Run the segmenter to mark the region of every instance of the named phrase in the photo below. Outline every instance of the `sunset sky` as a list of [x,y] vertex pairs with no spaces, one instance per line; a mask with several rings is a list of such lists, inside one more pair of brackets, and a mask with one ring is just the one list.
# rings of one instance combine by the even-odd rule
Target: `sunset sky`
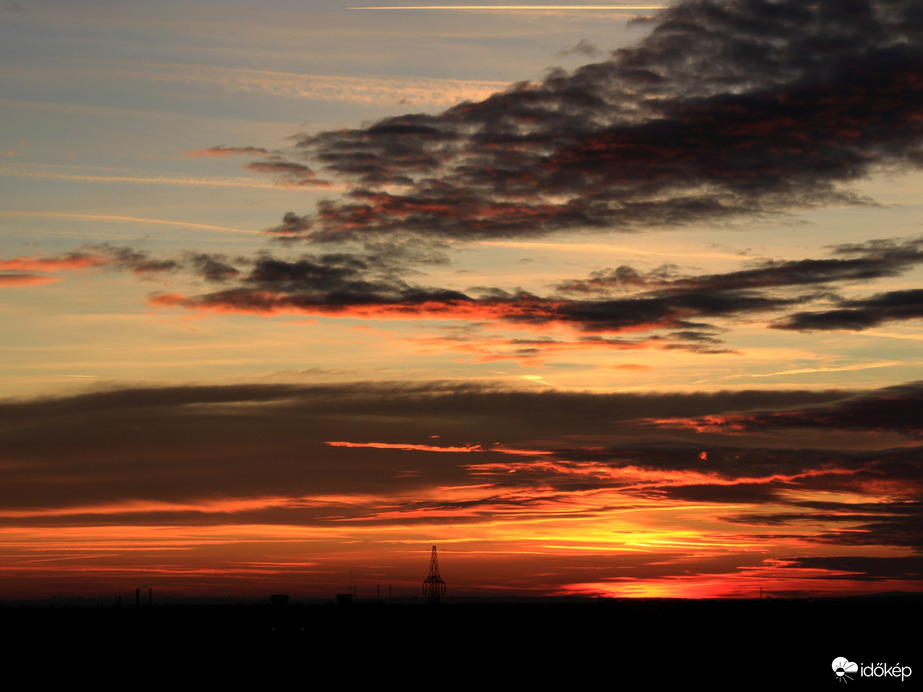
[[0,599],[61,596],[113,597],[149,586],[162,595],[329,597],[354,585],[360,598],[391,586],[394,596],[419,596],[435,544],[449,595],[759,596],[923,591],[923,468],[923,8],[918,0],[700,0],[654,4],[367,4],[333,0],[161,0],[0,0]]

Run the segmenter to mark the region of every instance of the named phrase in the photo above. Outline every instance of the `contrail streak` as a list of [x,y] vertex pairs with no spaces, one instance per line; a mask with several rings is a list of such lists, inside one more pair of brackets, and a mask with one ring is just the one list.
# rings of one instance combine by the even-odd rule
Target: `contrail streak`
[[297,187],[251,180],[243,178],[229,178],[213,179],[178,177],[109,176],[74,174],[0,170],[0,175],[27,177],[47,179],[59,179],[83,182],[134,183],[173,185],[187,185],[225,187],[273,188]]
[[428,6],[365,6],[347,7],[351,10],[457,10],[476,11],[480,10],[493,11],[577,10],[583,11],[614,10],[620,11],[651,10],[657,10],[668,9],[671,5],[432,5]]
[[71,219],[85,219],[107,221],[152,224],[185,227],[228,232],[263,235],[260,231],[198,223],[117,215],[91,214],[44,212],[14,211],[0,210],[0,215],[6,215]]

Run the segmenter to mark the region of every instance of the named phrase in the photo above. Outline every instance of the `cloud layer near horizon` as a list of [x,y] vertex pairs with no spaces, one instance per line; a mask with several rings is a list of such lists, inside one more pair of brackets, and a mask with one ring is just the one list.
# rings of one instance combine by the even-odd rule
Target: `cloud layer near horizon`
[[[308,529],[398,527],[413,534],[429,527],[517,523],[529,518],[545,522],[613,519],[630,510],[643,527],[645,512],[697,507],[698,521],[751,533],[757,528],[773,558],[808,560],[808,544],[835,546],[844,560],[869,548],[921,549],[920,425],[923,390],[918,383],[874,392],[743,391],[712,394],[595,394],[517,390],[447,383],[410,385],[357,383],[325,386],[255,385],[118,389],[65,398],[0,403],[4,423],[0,435],[7,459],[2,469],[0,526],[143,525],[286,525]],[[874,569],[864,578],[876,579],[886,559],[881,556]]]

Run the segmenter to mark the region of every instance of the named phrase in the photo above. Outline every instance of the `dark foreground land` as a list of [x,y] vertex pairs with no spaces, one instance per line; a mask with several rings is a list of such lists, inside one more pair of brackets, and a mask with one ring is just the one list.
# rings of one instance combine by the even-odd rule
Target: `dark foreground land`
[[760,601],[642,599],[500,602],[443,602],[440,606],[390,602],[322,603],[186,605],[157,604],[138,607],[0,606],[0,629],[19,651],[68,653],[78,656],[92,649],[98,662],[131,660],[146,670],[156,671],[179,659],[199,665],[217,665],[225,672],[247,662],[268,671],[306,665],[311,670],[336,670],[348,677],[387,676],[399,670],[429,672],[470,683],[480,678],[511,682],[533,682],[572,679],[574,684],[586,684],[589,676],[610,689],[661,689],[663,681],[710,683],[710,689],[742,689],[781,688],[806,689],[829,688],[839,682],[830,665],[840,655],[856,662],[911,666],[911,678],[853,679],[860,688],[923,689],[923,638],[920,634],[923,600],[915,596],[873,599],[769,600]]

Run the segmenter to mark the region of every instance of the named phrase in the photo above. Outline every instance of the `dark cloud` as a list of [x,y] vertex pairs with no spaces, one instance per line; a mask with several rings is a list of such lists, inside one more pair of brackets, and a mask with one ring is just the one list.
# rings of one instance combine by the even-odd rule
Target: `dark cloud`
[[196,274],[211,282],[222,282],[233,278],[239,275],[240,271],[230,263],[226,257],[222,255],[214,255],[206,253],[190,253],[185,254],[185,260]]
[[778,494],[776,484],[758,483],[737,483],[732,485],[702,484],[691,484],[678,487],[660,489],[655,493],[650,493],[656,497],[671,498],[694,502],[761,504],[778,501]]
[[[754,390],[713,393],[608,394],[556,391],[528,391],[471,383],[443,382],[407,383],[389,382],[316,385],[278,384],[105,389],[69,397],[0,401],[0,425],[5,434],[16,436],[27,430],[38,432],[50,421],[61,423],[83,417],[106,416],[113,412],[132,411],[153,421],[160,417],[197,411],[220,410],[223,405],[253,404],[247,415],[277,419],[278,410],[298,412],[308,417],[324,414],[375,417],[386,409],[398,420],[425,427],[438,420],[450,424],[456,418],[467,420],[476,429],[493,420],[475,439],[492,441],[502,428],[510,431],[504,439],[517,439],[519,435],[563,434],[596,432],[611,424],[635,425],[641,422],[648,431],[659,432],[646,421],[656,417],[693,416],[762,410],[768,407],[786,409],[851,401],[851,393],[833,390],[827,392]],[[592,449],[585,454],[609,453]],[[275,402],[275,409],[266,405]]]
[[910,289],[883,293],[864,299],[839,301],[837,309],[814,312],[799,312],[780,322],[773,324],[773,328],[804,331],[825,330],[842,330],[859,331],[886,323],[923,318],[923,289]]
[[918,580],[923,578],[923,557],[917,556],[877,557],[867,556],[811,556],[795,558],[788,563],[787,567],[828,570],[837,574],[827,575],[826,579],[861,579],[868,580],[901,579]]
[[[923,291],[912,289],[882,293],[866,298],[855,299],[835,298],[833,309],[798,312],[774,324],[773,328],[806,331],[835,329],[858,331],[885,323],[923,318]],[[855,274],[852,278],[856,280],[865,280],[897,275],[920,261],[923,244],[919,239],[901,243],[891,240],[876,240],[861,244],[842,245],[834,250],[837,255],[854,255],[850,260],[830,260],[831,265]]]
[[596,272],[584,281],[571,281],[557,287],[564,293],[603,293],[641,287],[659,291],[690,292],[705,290],[735,291],[865,281],[899,275],[923,260],[923,240],[911,239],[904,241],[871,241],[865,244],[846,245],[833,248],[834,258],[781,261],[769,260],[755,263],[751,268],[719,274],[695,276],[681,276],[675,266],[668,265],[644,274],[628,266]]
[[755,446],[742,436],[706,444],[693,433],[668,434],[648,421],[773,410],[834,411],[857,398],[851,392],[762,391],[641,395],[522,390],[457,382],[183,386],[102,390],[65,398],[0,402],[0,524],[30,526],[256,525],[352,527],[567,518],[569,522],[659,506],[711,506],[725,536],[729,524],[785,528],[757,537],[775,547],[777,558],[789,565],[850,572],[857,579],[883,578],[886,571],[911,575],[917,562],[851,561],[851,558],[778,557],[778,546],[795,538],[804,556],[804,544],[824,545],[824,550],[877,547],[920,551],[920,509],[923,508],[919,448],[853,450],[815,447],[813,434],[795,444],[783,431],[776,446],[763,430]]
[[166,259],[153,259],[147,252],[140,252],[129,248],[108,246],[101,249],[113,258],[113,263],[116,267],[129,269],[137,274],[145,274],[172,271],[178,269],[180,265],[177,261]]
[[[668,416],[704,416],[760,408],[828,410],[852,399],[844,392],[765,391],[682,394],[598,394],[550,391],[521,391],[470,383],[197,386],[103,390],[66,398],[0,402],[0,440],[7,460],[0,469],[0,522],[66,523],[78,515],[105,522],[202,521],[209,502],[255,500],[255,508],[234,510],[208,521],[235,521],[234,513],[247,512],[248,522],[327,524],[342,521],[474,521],[512,511],[518,516],[564,511],[572,518],[655,501],[714,503],[715,507],[751,505],[759,513],[724,519],[739,523],[812,526],[809,540],[845,544],[919,546],[921,472],[918,448],[854,451],[814,448],[809,434],[798,447],[774,446],[763,437],[755,448],[742,439],[706,445],[694,435],[665,434],[646,420]],[[477,497],[434,496],[427,488],[471,485],[485,490]],[[848,494],[850,501],[806,501],[817,490]],[[608,492],[604,503],[581,505],[580,498]],[[138,509],[157,502],[180,504],[179,509]],[[316,501],[327,496],[355,496],[355,501]],[[275,498],[262,509],[259,498]],[[121,504],[107,514],[98,509]],[[438,448],[463,450],[448,455]]]
[[701,320],[775,311],[806,300],[738,292],[700,290],[602,300],[570,300],[537,296],[524,291],[508,292],[501,289],[480,288],[481,295],[472,295],[458,290],[429,287],[409,283],[397,275],[377,272],[366,264],[365,258],[347,252],[320,256],[306,256],[296,260],[284,260],[265,255],[257,259],[250,273],[240,278],[236,287],[196,296],[186,296],[173,293],[152,296],[151,303],[163,306],[180,306],[188,309],[259,313],[352,314],[368,317],[419,317],[472,320],[499,320],[520,328],[537,329],[553,324],[566,324],[587,332],[627,333],[669,330],[669,339],[687,342],[690,348],[711,352],[718,349],[715,327]]
[[281,223],[274,227],[265,230],[266,233],[275,234],[282,240],[295,238],[307,231],[311,229],[312,223],[310,216],[299,216],[293,212],[286,212]]
[[612,269],[595,271],[586,279],[578,279],[559,284],[556,288],[560,293],[592,294],[608,293],[621,290],[629,290],[639,288],[646,288],[668,282],[673,275],[672,270],[676,269],[672,265],[644,274],[629,266],[625,265]]
[[923,407],[923,385],[915,383],[858,394],[829,406],[822,406],[786,411],[759,412],[740,414],[714,415],[704,419],[663,421],[664,425],[676,425],[708,431],[745,431],[799,429],[834,429],[858,431],[895,432],[913,439],[923,439],[923,421],[919,414]]
[[[9,260],[0,260],[0,269],[37,269],[47,271],[76,270],[92,268],[131,272],[142,275],[176,272],[184,269],[204,278],[215,280],[228,279],[240,273],[225,256],[217,254],[185,252],[180,259],[157,257],[145,250],[109,243],[101,243],[93,245],[87,245],[75,251],[56,256],[30,257],[19,257]],[[236,263],[247,263],[246,258],[237,258]]]
[[[446,255],[440,249],[397,237],[388,241],[368,242],[362,251],[304,255],[295,259],[282,259],[265,252],[249,263],[248,272],[214,271],[221,279],[233,279],[235,284],[222,291],[190,296],[172,293],[153,297],[153,303],[190,309],[264,313],[287,312],[338,314],[348,312],[369,317],[437,317],[441,319],[497,320],[535,330],[551,324],[569,324],[582,331],[620,334],[662,332],[646,342],[650,347],[677,348],[706,353],[727,352],[720,336],[722,320],[776,313],[820,300],[829,300],[838,286],[899,275],[923,260],[920,240],[886,241],[835,248],[833,258],[759,262],[746,269],[719,274],[683,276],[677,267],[667,266],[644,273],[628,266],[594,272],[589,278],[558,284],[559,294],[540,296],[518,289],[481,286],[462,290],[427,286],[411,281],[414,266],[448,263]],[[299,227],[305,220],[288,213],[282,224]]]
[[[493,320],[523,329],[539,330],[551,325],[569,325],[585,333],[635,335],[629,343],[622,338],[611,342],[612,347],[678,348],[701,353],[728,352],[721,335],[728,320],[767,315],[777,318],[772,327],[790,329],[829,328],[846,323],[845,312],[855,325],[863,314],[866,326],[889,320],[919,318],[920,290],[901,291],[849,302],[839,297],[840,286],[897,276],[923,261],[923,240],[877,241],[832,248],[832,258],[757,262],[744,269],[719,274],[687,275],[671,264],[645,272],[626,265],[593,272],[589,277],[560,283],[553,294],[541,296],[519,289],[484,286],[462,289],[425,285],[420,267],[448,264],[449,259],[441,245],[415,242],[412,235],[398,235],[382,240],[368,239],[363,246],[337,252],[307,253],[285,259],[265,250],[250,258],[188,251],[178,259],[156,259],[146,252],[122,246],[98,245],[56,258],[21,258],[0,262],[2,269],[71,269],[102,266],[143,274],[181,270],[224,288],[200,294],[164,293],[151,297],[152,304],[195,310],[268,314],[287,313],[342,315],[390,319],[416,317],[474,321]],[[827,312],[798,312],[779,319],[778,313],[833,300],[849,307]],[[279,228],[301,228],[307,222],[290,211]]]
[[[601,434],[664,436],[659,428],[638,420],[675,415],[696,416],[718,412],[748,410],[771,404],[784,407],[844,399],[843,392],[724,392],[717,394],[670,394],[652,395],[571,393],[554,391],[532,392],[470,384],[438,383],[412,384],[389,382],[330,385],[245,385],[115,389],[87,393],[72,397],[0,402],[0,435],[11,459],[43,457],[43,463],[70,468],[78,457],[89,459],[102,452],[120,457],[119,449],[131,447],[131,455],[164,462],[164,448],[225,448],[248,450],[270,463],[288,467],[302,463],[268,452],[278,441],[282,446],[331,439],[355,439],[357,434],[381,441],[405,442],[440,434],[445,445],[483,444],[489,449],[497,440],[516,445],[535,439],[547,440],[539,449],[558,449],[549,441],[557,437]],[[634,464],[678,468],[677,464],[701,465],[697,458],[702,444],[692,436],[691,451],[681,456],[676,448],[664,447],[661,451],[631,452]],[[576,461],[597,460],[604,455],[619,459],[619,449],[598,450],[594,447]],[[564,458],[577,451],[569,442],[554,453]],[[730,467],[750,468],[739,459],[720,462]],[[622,445],[625,455],[635,448]],[[235,484],[231,473],[226,481]]]
[[602,51],[595,45],[586,39],[581,39],[576,45],[569,49],[561,51],[559,54],[563,56],[572,55],[578,55],[586,57],[596,57],[602,54]]
[[[889,469],[884,461],[869,471],[879,474],[878,483],[887,478],[895,487],[903,481],[903,497],[880,498],[875,502],[858,503],[854,502],[809,501],[798,504],[807,510],[802,514],[793,513],[774,515],[785,524],[800,523],[842,526],[842,531],[835,528],[816,533],[808,539],[812,542],[858,546],[873,545],[884,545],[913,548],[918,553],[923,551],[923,490],[920,486],[921,468],[918,449],[913,453],[903,452],[909,473],[896,468],[893,476],[885,474]],[[774,523],[771,517],[764,517],[764,523]]]
[[417,263],[441,263],[447,260],[437,249],[422,249],[396,243],[370,244],[363,252],[338,252],[319,255],[305,254],[293,259],[280,259],[265,251],[252,259],[240,258],[235,261],[240,269],[228,263],[227,258],[200,253],[187,253],[187,260],[193,272],[209,280],[227,282],[234,279],[234,287],[185,301],[186,306],[248,312],[270,312],[290,309],[334,313],[353,307],[399,306],[409,312],[421,304],[450,305],[459,301],[471,301],[468,297],[457,291],[424,288],[407,282],[401,275],[415,273],[407,267]]
[[328,187],[330,182],[317,178],[312,169],[303,164],[287,161],[277,156],[273,156],[269,160],[253,162],[246,165],[246,169],[255,172],[271,175],[278,184],[287,186]]
[[681,3],[660,15],[646,40],[571,73],[556,71],[541,83],[524,83],[477,103],[465,103],[437,115],[409,114],[384,120],[366,128],[305,135],[287,155],[250,165],[252,169],[283,175],[290,184],[316,184],[306,161],[353,186],[342,199],[325,201],[288,232],[292,236],[325,241],[401,232],[464,240],[540,234],[562,229],[603,228],[617,230],[674,225],[837,202],[863,203],[842,186],[884,165],[916,165],[921,156],[923,35],[917,5],[911,0],[819,0],[812,2],[741,0],[730,3],[701,0]]
[[99,267],[110,269],[128,271],[141,275],[175,271],[183,266],[178,260],[154,258],[147,251],[106,243],[88,245],[76,251],[58,257],[22,258],[5,262],[0,260],[0,266],[12,263],[21,263],[25,266],[32,266],[49,270],[76,269]]

